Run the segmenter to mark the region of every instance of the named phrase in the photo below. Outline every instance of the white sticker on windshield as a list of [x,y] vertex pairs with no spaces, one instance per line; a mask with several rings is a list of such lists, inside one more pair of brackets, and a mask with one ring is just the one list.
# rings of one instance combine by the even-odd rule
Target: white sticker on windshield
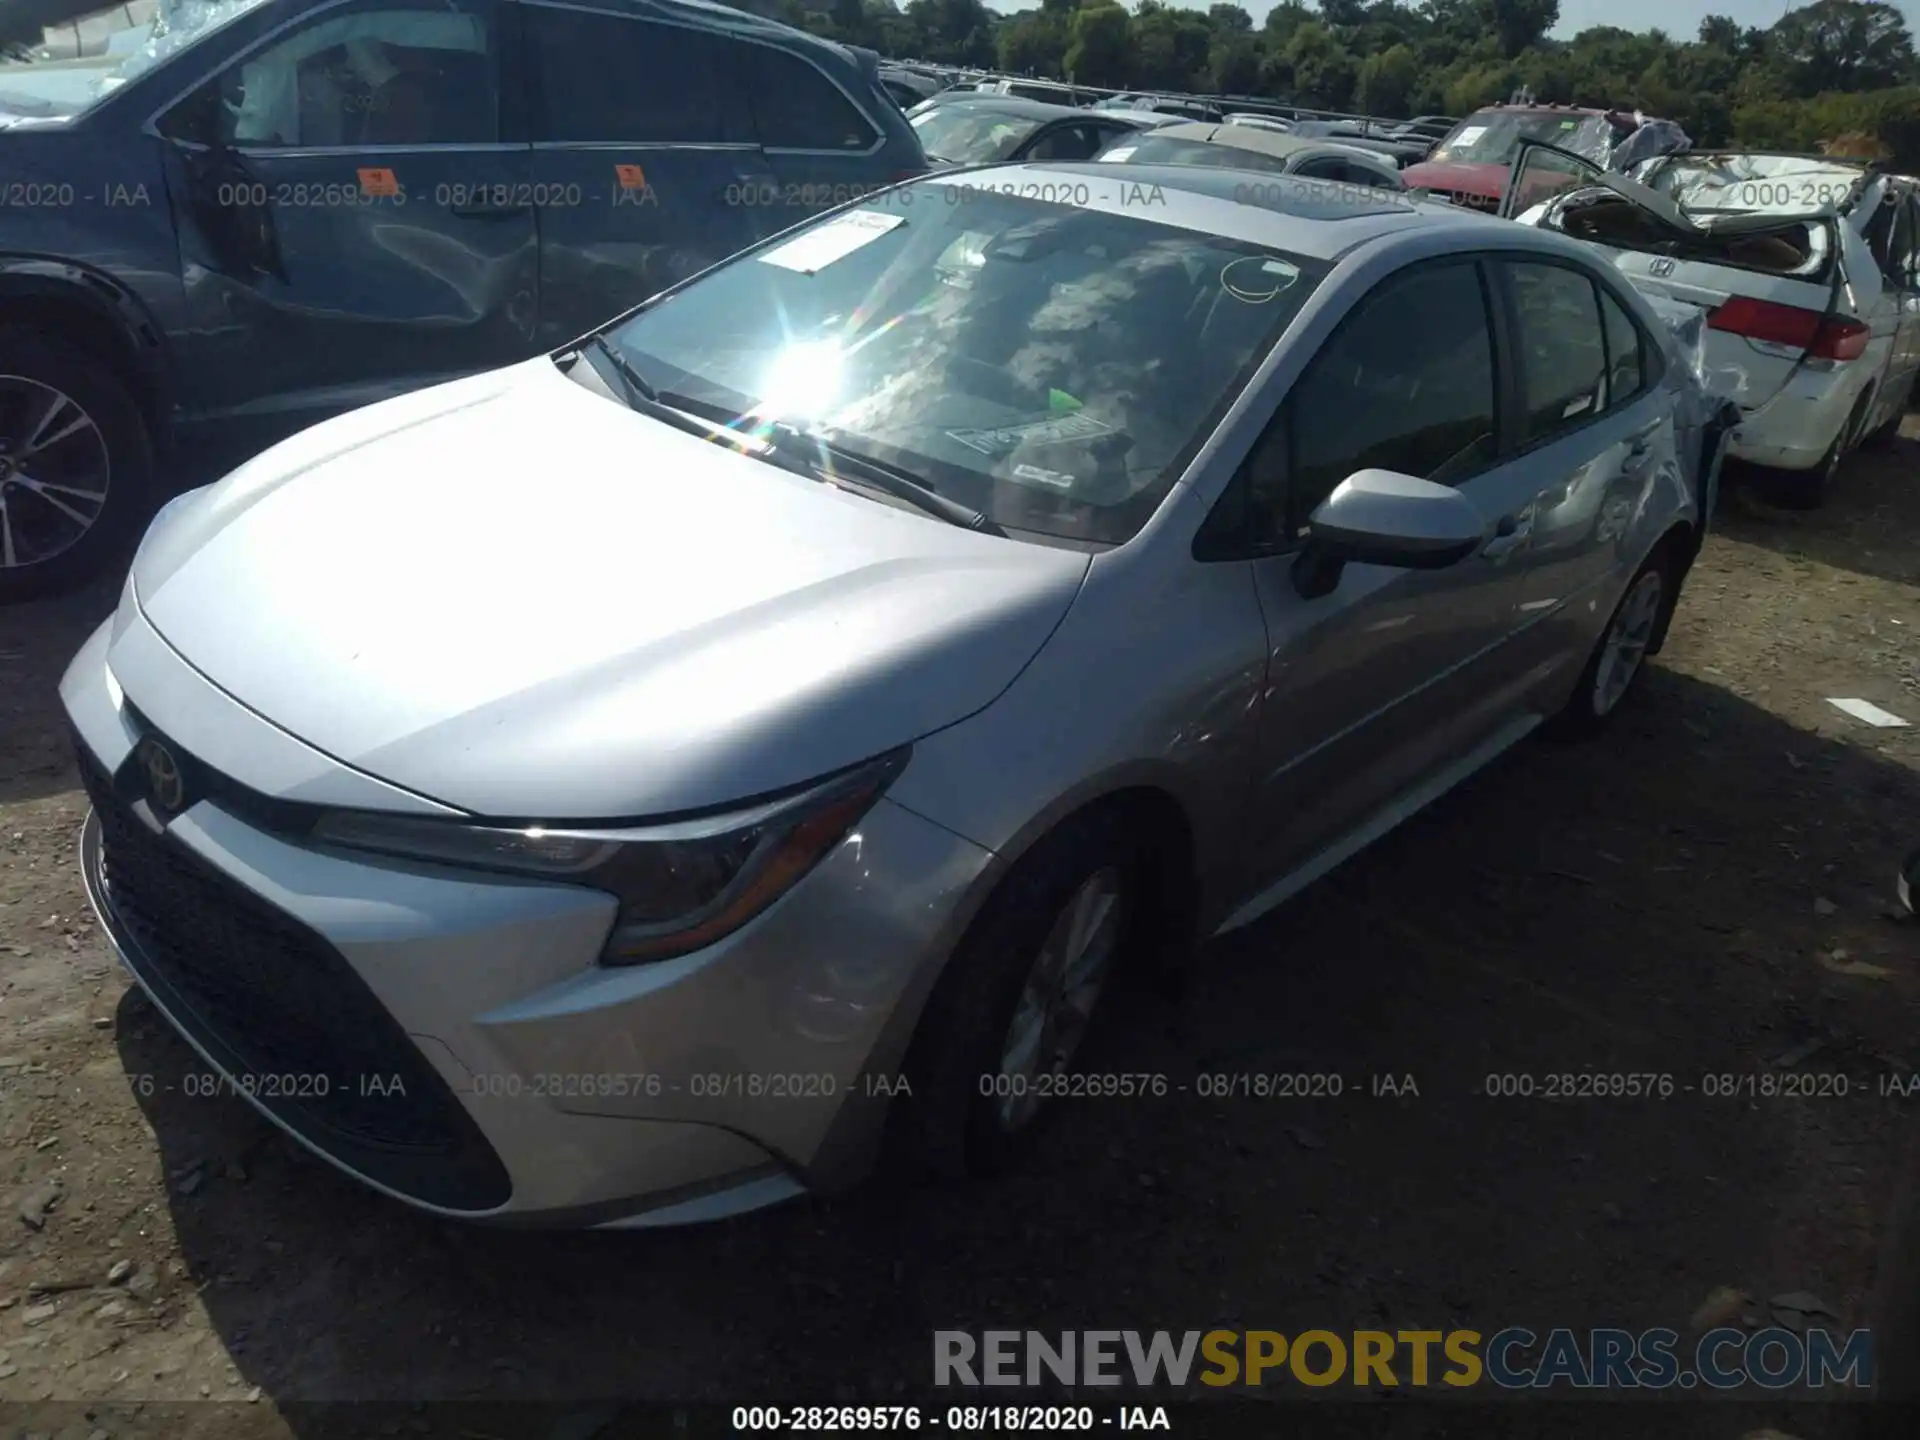
[[1073,475],[1026,464],[1020,464],[1013,467],[1012,474],[1015,479],[1029,481],[1060,490],[1071,490],[1075,483]]
[[1124,146],[1117,149],[1110,150],[1097,157],[1100,161],[1121,162],[1130,158],[1137,150],[1137,146]]
[[903,224],[906,217],[856,209],[756,257],[761,261],[804,274],[813,274],[872,242]]
[[1008,454],[1028,444],[1037,445],[1058,444],[1091,439],[1112,432],[1112,427],[1080,412],[1027,423],[995,428],[971,428],[946,431],[948,437],[984,455],[994,457]]
[[1486,132],[1487,126],[1469,126],[1460,132],[1454,139],[1452,143],[1457,146],[1464,146],[1471,145],[1479,140]]

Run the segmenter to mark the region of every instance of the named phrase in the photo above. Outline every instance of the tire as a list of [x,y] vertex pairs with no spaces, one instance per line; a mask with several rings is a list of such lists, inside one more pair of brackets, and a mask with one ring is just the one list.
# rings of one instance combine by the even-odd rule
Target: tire
[[1881,451],[1891,448],[1899,436],[1902,424],[1911,405],[1915,382],[1910,380],[1905,394],[1886,421],[1864,438],[1860,448]]
[[[1677,581],[1668,544],[1663,542],[1633,576],[1590,655],[1568,702],[1548,723],[1548,733],[1561,738],[1583,737],[1599,732],[1612,721],[1642,676],[1654,637],[1659,634],[1668,608],[1675,602]],[[1630,666],[1623,681],[1619,678],[1618,667],[1623,661]],[[1624,649],[1609,653],[1618,635]]]
[[1780,508],[1804,512],[1823,508],[1835,487],[1839,470],[1850,449],[1850,442],[1867,416],[1871,397],[1863,395],[1817,466],[1807,471],[1768,470],[1763,478],[1762,497]]
[[[1147,928],[1139,923],[1138,898],[1147,892],[1143,843],[1114,813],[1097,807],[1067,821],[1030,850],[999,883],[952,956],[927,1003],[903,1068],[909,1091],[894,1104],[888,1128],[897,1157],[914,1170],[952,1178],[998,1175],[1019,1166],[1032,1152],[1057,1114],[1057,1101],[1043,1100],[1015,1125],[1008,1122],[1001,1096],[983,1092],[985,1080],[1002,1075],[1014,1023],[1043,948],[1082,891],[1106,875],[1118,880],[1107,921],[1112,939],[1105,978],[1128,967]],[[1068,1073],[1084,1047],[1075,1045],[1060,1073]]]
[[[0,458],[0,603],[52,595],[94,578],[120,558],[151,505],[155,476],[154,446],[145,419],[129,388],[114,372],[86,351],[36,331],[0,330]],[[38,430],[37,450],[23,461],[22,451]]]

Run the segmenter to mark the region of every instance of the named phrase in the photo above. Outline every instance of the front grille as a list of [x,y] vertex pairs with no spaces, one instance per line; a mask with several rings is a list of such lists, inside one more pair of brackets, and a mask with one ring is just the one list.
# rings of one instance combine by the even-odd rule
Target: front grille
[[491,1209],[506,1200],[511,1188],[505,1169],[452,1092],[340,953],[318,934],[209,865],[180,842],[152,831],[131,809],[127,785],[115,782],[80,745],[80,769],[100,824],[101,848],[96,876],[126,957],[165,1008],[229,1075],[288,1127],[360,1174],[428,1203],[458,1209]]

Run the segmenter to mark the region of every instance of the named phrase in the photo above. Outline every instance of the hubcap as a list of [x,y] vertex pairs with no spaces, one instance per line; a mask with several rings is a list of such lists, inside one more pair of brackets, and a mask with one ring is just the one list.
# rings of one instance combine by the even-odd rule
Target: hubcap
[[1606,637],[1594,684],[1593,701],[1595,713],[1603,716],[1610,713],[1624,695],[1642,664],[1657,621],[1663,594],[1662,578],[1656,570],[1640,576],[1623,601]]
[[110,481],[109,452],[98,424],[75,400],[55,388],[26,377],[0,374],[0,569],[14,569],[45,562],[67,551],[90,531],[106,505]]
[[1028,1124],[1043,1105],[1040,1077],[1065,1071],[1083,1039],[1095,1005],[1105,985],[1118,947],[1121,887],[1119,872],[1109,867],[1087,877],[1064,906],[1036,955],[1005,1038],[999,1072],[1008,1082],[997,1104],[1000,1125],[1010,1133]]

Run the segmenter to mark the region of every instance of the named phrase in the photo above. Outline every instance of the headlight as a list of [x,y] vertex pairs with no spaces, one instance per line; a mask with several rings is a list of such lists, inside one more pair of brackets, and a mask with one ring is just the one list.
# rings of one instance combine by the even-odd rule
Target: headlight
[[791,795],[731,812],[633,829],[612,829],[482,826],[369,812],[330,811],[315,824],[313,840],[372,853],[526,876],[560,879],[614,893],[621,905],[601,959],[606,964],[628,964],[667,959],[705,947],[738,929],[793,887],[849,833],[904,767],[908,751],[902,750]]

